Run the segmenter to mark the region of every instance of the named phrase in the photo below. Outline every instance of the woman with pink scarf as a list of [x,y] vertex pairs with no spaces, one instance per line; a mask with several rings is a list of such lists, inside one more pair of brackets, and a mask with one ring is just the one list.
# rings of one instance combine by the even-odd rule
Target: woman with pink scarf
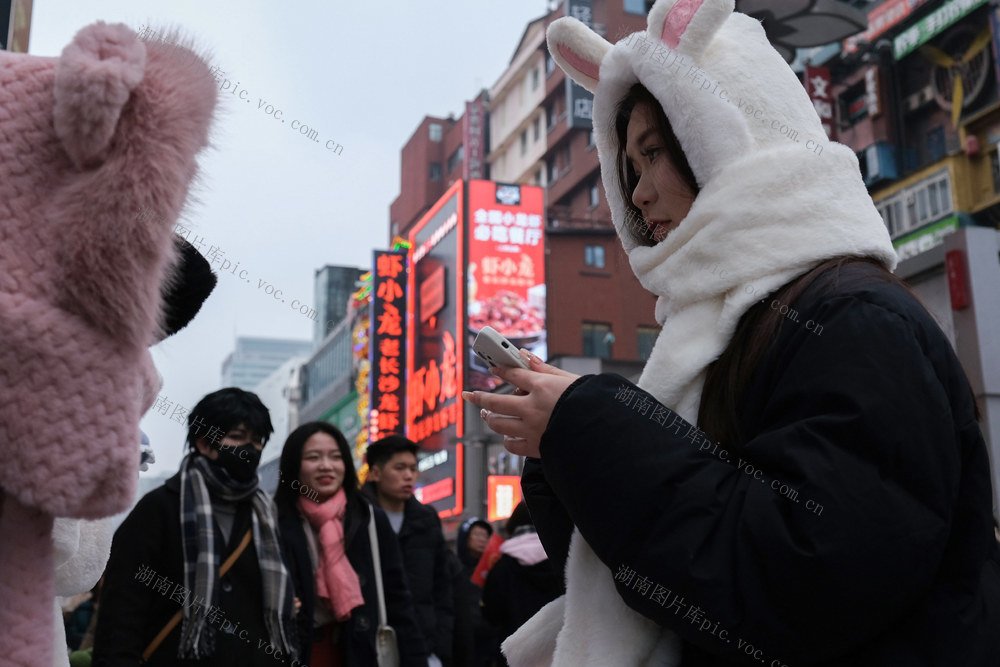
[[395,629],[403,667],[427,667],[427,651],[416,621],[411,596],[407,587],[398,545],[383,510],[371,506],[360,494],[349,445],[339,429],[325,422],[309,422],[297,428],[288,436],[281,455],[279,479],[275,500],[279,513],[279,528],[286,564],[295,584],[295,594],[301,603],[296,616],[303,663],[315,667],[376,667],[375,637],[378,624],[378,602],[372,552],[368,528],[370,513],[374,512],[388,624]]

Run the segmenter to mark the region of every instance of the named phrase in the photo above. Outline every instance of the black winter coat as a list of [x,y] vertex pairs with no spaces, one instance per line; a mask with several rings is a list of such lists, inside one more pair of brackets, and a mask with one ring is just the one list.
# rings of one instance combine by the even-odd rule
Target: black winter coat
[[[441,521],[434,509],[412,497],[407,500],[404,509],[404,519],[397,537],[419,624],[429,650],[447,664],[452,654],[452,635],[454,620],[453,594]],[[366,495],[375,502],[374,484],[369,482],[364,488]]]
[[501,641],[512,634],[544,606],[565,593],[562,572],[555,568],[550,558],[531,565],[522,565],[516,558],[504,553],[489,571],[482,593],[482,614],[487,621],[499,627]]
[[[377,590],[367,523],[371,506],[361,499],[365,520],[354,526],[350,512],[346,513],[344,530],[347,558],[359,579],[364,605],[352,610],[351,618],[341,625],[340,641],[344,645],[345,667],[377,667],[375,645],[378,622]],[[402,667],[426,667],[428,653],[416,620],[412,598],[406,584],[399,548],[385,513],[375,507],[375,518],[388,624],[396,631]],[[297,617],[301,649],[308,661],[313,643],[313,616],[317,601],[314,575],[301,516],[298,512],[287,512],[284,507],[279,507],[279,525],[286,564],[294,582],[296,595],[302,603]]]
[[[100,601],[93,656],[93,667],[133,667],[139,665],[142,652],[182,605],[170,597],[183,598],[183,559],[180,516],[180,473],[142,497],[114,535]],[[254,544],[252,540],[219,583],[219,606],[229,623],[216,623],[216,651],[213,659],[194,661],[177,659],[176,654],[183,621],[176,626],[152,655],[147,665],[170,667],[191,665],[229,667],[295,665],[287,655],[276,657],[265,652],[271,643],[264,623],[261,575]],[[251,503],[249,499],[239,504],[225,556],[233,551],[251,526]],[[216,526],[216,540],[224,542],[222,531]],[[233,628],[231,632],[222,632],[221,627]]]
[[[738,452],[722,450],[646,393],[614,375],[584,376],[563,392],[540,443],[541,459],[528,460],[521,480],[526,500],[547,552],[563,568],[573,523],[613,574],[620,597],[632,608],[679,633],[684,642],[683,667],[762,665],[993,667],[1000,665],[1000,551],[992,531],[990,467],[967,379],[946,337],[925,309],[901,287],[875,280],[863,264],[844,267],[838,287],[824,274],[793,303],[799,319],[786,321],[750,379],[739,419],[746,440]],[[819,334],[803,325],[810,319],[823,326]]]

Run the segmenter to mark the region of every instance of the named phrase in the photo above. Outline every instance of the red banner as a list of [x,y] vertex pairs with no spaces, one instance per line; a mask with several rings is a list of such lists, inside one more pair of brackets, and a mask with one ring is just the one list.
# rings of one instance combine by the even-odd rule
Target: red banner
[[824,131],[831,140],[836,140],[835,129],[836,117],[834,111],[834,100],[831,90],[831,79],[829,69],[825,67],[806,66],[805,71],[805,88],[820,118]]

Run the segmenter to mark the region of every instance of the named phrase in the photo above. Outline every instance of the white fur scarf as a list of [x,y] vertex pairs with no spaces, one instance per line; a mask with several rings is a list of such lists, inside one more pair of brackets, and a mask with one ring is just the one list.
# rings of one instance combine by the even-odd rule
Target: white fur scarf
[[[761,150],[728,165],[701,190],[688,216],[664,241],[652,247],[638,246],[629,251],[631,265],[644,287],[659,296],[655,315],[663,327],[638,385],[692,423],[696,423],[706,366],[720,355],[729,342],[742,314],[770,293],[826,259],[843,254],[872,257],[894,268],[896,257],[887,232],[862,183],[855,156],[847,147],[830,142],[820,156],[803,149],[799,143]],[[680,637],[627,607],[615,588],[613,574],[575,529],[566,570],[567,594],[545,607],[503,643],[503,650],[512,667],[604,665],[680,665]]]

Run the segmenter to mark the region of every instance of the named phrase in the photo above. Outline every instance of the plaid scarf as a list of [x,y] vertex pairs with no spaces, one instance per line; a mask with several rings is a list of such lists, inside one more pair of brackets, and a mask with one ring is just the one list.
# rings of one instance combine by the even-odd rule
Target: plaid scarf
[[206,621],[206,608],[219,606],[218,573],[223,556],[224,544],[216,544],[211,497],[231,502],[252,498],[252,535],[262,576],[264,617],[270,643],[286,654],[297,656],[297,637],[293,619],[293,585],[282,561],[276,521],[277,514],[271,499],[259,488],[256,478],[245,483],[237,482],[223,468],[212,466],[204,456],[188,454],[181,464],[181,502],[182,546],[184,557],[184,586],[191,593],[184,606],[184,617],[178,649],[178,658],[199,659],[215,655],[215,628]]

